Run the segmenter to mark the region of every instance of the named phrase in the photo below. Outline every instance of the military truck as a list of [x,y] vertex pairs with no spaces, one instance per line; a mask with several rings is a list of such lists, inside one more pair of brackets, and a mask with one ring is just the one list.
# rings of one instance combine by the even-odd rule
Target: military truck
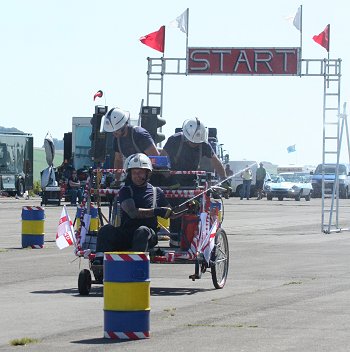
[[31,134],[13,132],[9,133],[0,133],[0,190],[8,193],[11,195],[23,196],[25,191],[33,189],[33,137]]

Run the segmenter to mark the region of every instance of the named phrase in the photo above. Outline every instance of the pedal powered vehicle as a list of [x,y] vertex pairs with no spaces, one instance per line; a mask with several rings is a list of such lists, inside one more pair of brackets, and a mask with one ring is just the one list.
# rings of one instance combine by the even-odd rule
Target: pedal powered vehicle
[[[178,246],[172,246],[168,243],[154,247],[149,253],[151,263],[170,264],[194,264],[194,273],[188,277],[193,281],[200,279],[205,272],[210,271],[214,287],[220,289],[224,287],[227,279],[229,264],[229,247],[226,233],[222,226],[224,215],[223,199],[220,195],[226,190],[219,186],[209,186],[208,179],[210,175],[203,171],[170,171],[171,174],[196,174],[199,181],[196,188],[171,190],[162,186],[167,199],[177,198],[179,206],[173,208],[175,212],[181,219],[181,230],[179,236]],[[81,225],[77,232],[77,245],[76,254],[89,260],[89,269],[80,270],[78,281],[78,290],[81,295],[88,295],[92,284],[103,284],[103,266],[92,264],[95,256],[97,237],[97,231],[89,231],[82,237]],[[107,189],[100,189],[99,194],[117,194],[119,190]],[[160,226],[171,236],[168,223]],[[86,210],[89,212],[88,200]],[[81,215],[81,223],[85,218]],[[83,210],[86,204],[81,204]],[[92,272],[95,280],[92,280]]]

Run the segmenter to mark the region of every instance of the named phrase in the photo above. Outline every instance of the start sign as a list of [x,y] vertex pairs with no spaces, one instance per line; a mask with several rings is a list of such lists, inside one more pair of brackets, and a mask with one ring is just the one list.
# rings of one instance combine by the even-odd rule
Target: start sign
[[202,75],[206,74],[213,75],[298,75],[299,73],[300,48],[207,48],[189,47],[187,54],[187,75],[191,74]]

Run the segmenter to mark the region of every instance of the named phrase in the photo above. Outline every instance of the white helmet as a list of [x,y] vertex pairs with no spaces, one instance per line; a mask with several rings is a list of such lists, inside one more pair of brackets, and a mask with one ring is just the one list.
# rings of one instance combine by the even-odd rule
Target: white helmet
[[125,161],[124,164],[124,168],[125,172],[128,172],[128,170],[137,168],[146,169],[150,171],[152,171],[152,165],[151,161],[148,156],[142,153],[131,154]]
[[200,120],[196,117],[195,119],[189,119],[183,122],[183,133],[185,138],[191,142],[194,143],[199,144],[197,143],[207,142],[207,131],[203,123],[199,121]]
[[119,108],[111,108],[113,109],[109,110],[107,114],[102,117],[101,123],[100,132],[112,132],[117,131],[124,127],[129,121],[130,117],[130,113],[127,111],[123,110]]

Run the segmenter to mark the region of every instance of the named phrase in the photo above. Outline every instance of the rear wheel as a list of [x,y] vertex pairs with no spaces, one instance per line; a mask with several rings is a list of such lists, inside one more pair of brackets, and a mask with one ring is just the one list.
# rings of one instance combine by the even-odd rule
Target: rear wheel
[[283,201],[283,196],[278,196],[278,200],[281,201]]
[[215,288],[220,289],[224,287],[227,278],[229,265],[229,250],[227,236],[223,229],[218,229],[215,235],[214,243],[214,247],[211,253],[210,263],[212,279]]
[[91,289],[91,274],[89,270],[88,269],[84,269],[80,271],[78,279],[78,290],[80,295],[89,295],[89,293]]
[[272,200],[273,196],[272,198],[272,195],[267,195],[267,200]]
[[305,200],[308,201],[312,200],[311,199],[311,193],[309,193],[309,194],[305,196]]
[[19,179],[17,185],[17,195],[21,197],[23,197],[25,191],[25,187],[24,182],[22,179]]

